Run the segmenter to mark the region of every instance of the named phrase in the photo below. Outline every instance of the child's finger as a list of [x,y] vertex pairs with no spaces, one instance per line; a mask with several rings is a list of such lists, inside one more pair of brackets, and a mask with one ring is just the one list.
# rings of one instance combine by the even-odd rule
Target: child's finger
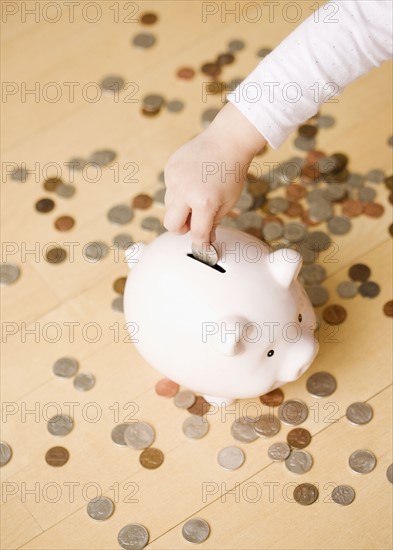
[[190,211],[190,207],[185,203],[173,201],[169,206],[164,217],[164,225],[168,231],[169,231],[181,234],[185,233],[190,229],[187,222]]
[[191,219],[191,232],[192,240],[193,244],[197,247],[202,248],[203,243],[210,243],[211,232],[213,227],[216,215],[216,211],[204,209],[197,210],[193,209]]

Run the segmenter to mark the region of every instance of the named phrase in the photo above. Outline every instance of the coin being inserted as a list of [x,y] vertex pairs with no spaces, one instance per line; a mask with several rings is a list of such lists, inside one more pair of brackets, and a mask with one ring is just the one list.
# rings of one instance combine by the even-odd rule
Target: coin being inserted
[[215,247],[211,244],[207,243],[203,243],[202,249],[192,244],[192,253],[195,258],[200,261],[210,266],[215,266],[218,261],[218,253]]

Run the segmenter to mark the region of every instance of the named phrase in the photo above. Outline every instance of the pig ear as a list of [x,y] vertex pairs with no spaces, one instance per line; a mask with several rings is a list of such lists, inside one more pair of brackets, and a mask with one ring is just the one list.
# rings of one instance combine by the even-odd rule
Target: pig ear
[[290,248],[286,248],[277,250],[268,256],[268,266],[271,273],[275,280],[281,285],[286,288],[288,288],[298,275],[302,265],[302,256],[299,252]]
[[248,321],[239,316],[225,316],[220,318],[217,323],[218,330],[212,337],[211,343],[214,350],[218,353],[225,356],[235,356],[239,351],[239,343],[241,339],[243,325]]
[[146,246],[144,243],[137,242],[139,243],[134,243],[129,247],[126,249],[125,254],[125,260],[128,265],[130,269],[139,262],[140,259]]

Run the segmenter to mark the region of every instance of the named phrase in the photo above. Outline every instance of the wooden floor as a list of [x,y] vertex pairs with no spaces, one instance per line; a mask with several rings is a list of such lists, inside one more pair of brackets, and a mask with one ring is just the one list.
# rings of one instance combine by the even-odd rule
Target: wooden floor
[[[209,417],[210,433],[200,441],[187,440],[180,429],[186,414],[155,394],[154,385],[160,377],[126,340],[123,315],[111,310],[113,280],[128,273],[125,264],[112,253],[96,264],[84,261],[80,250],[87,241],[102,240],[111,245],[113,236],[125,229],[135,238],[149,243],[154,235],[140,227],[140,220],[148,214],[163,218],[164,208],[156,204],[147,211],[136,211],[132,223],[119,229],[109,223],[105,214],[111,206],[128,201],[142,191],[152,194],[161,187],[157,177],[171,152],[202,129],[199,116],[206,107],[220,107],[220,98],[211,97],[201,102],[202,75],[187,83],[176,79],[175,72],[182,64],[197,67],[224,51],[229,40],[240,37],[248,45],[224,71],[225,80],[245,76],[258,62],[256,51],[263,46],[273,47],[296,26],[285,16],[285,1],[276,8],[274,22],[270,24],[266,7],[258,23],[250,23],[251,13],[223,18],[222,3],[215,4],[220,11],[203,22],[201,1],[144,1],[136,3],[95,1],[102,11],[96,23],[94,7],[83,15],[81,2],[75,8],[75,20],[69,23],[69,9],[59,1],[58,22],[44,21],[57,15],[41,1],[36,23],[31,15],[22,20],[22,3],[9,2],[19,11],[2,24],[2,76],[12,94],[2,100],[2,238],[9,254],[1,259],[19,264],[23,273],[15,285],[1,289],[3,330],[1,438],[13,448],[12,460],[2,469],[2,549],[117,549],[117,532],[127,523],[138,522],[149,528],[151,549],[177,549],[191,547],[180,535],[183,522],[194,515],[208,520],[212,533],[202,547],[212,549],[391,549],[392,486],[386,480],[386,469],[392,461],[391,410],[391,320],[382,313],[383,304],[392,298],[391,238],[387,230],[392,218],[385,185],[377,185],[378,201],[385,206],[385,215],[378,219],[362,217],[354,220],[352,232],[339,238],[335,262],[325,261],[330,302],[344,304],[349,314],[332,344],[324,334],[319,355],[309,373],[325,370],[337,377],[338,389],[330,398],[314,399],[305,391],[306,375],[283,388],[286,398],[299,397],[310,406],[310,415],[304,425],[314,435],[309,450],[315,462],[311,472],[299,477],[267,459],[268,440],[243,446],[247,460],[241,469],[227,473],[216,464],[217,451],[233,442],[229,429],[235,415],[245,411],[246,400]],[[336,103],[325,104],[322,112],[336,117],[336,126],[319,132],[318,148],[329,153],[340,151],[349,154],[351,170],[362,174],[375,167],[391,173],[391,149],[387,144],[391,129],[391,64],[387,64],[348,87]],[[104,147],[116,150],[121,182],[115,180],[113,169],[104,169],[98,182],[86,181],[77,173],[77,193],[70,199],[55,198],[56,208],[46,215],[35,212],[34,202],[47,194],[41,186],[46,176],[56,175],[56,165],[67,180],[66,162],[73,156],[84,156]],[[157,433],[155,445],[165,453],[164,465],[153,472],[139,465],[138,452],[114,446],[109,435],[115,423],[134,419],[150,421]],[[372,300],[358,296],[344,303],[334,290],[356,260],[370,265],[373,279],[381,285],[381,294]],[[98,382],[89,393],[76,392],[71,380],[54,377],[51,364],[64,354],[78,358],[81,370],[93,372]],[[109,74],[120,74],[137,85],[137,103],[125,101],[126,91],[116,104],[109,96],[92,103],[94,84]],[[187,107],[179,114],[164,112],[152,119],[140,114],[141,97],[149,93],[161,93],[168,99],[182,99]],[[86,503],[98,490],[115,500],[115,512],[108,521],[95,523],[86,513]],[[378,467],[369,475],[357,476],[347,467],[349,454],[360,447],[374,451]],[[56,405],[65,413],[73,406],[74,430],[65,438],[56,438],[47,432],[46,419],[57,412]],[[345,417],[346,406],[355,401],[368,401],[374,410],[374,420],[362,427],[350,426]],[[45,245],[49,243],[75,243],[75,261],[54,265],[44,262]],[[308,508],[292,502],[293,486],[302,481],[319,484],[320,500]],[[352,506],[340,507],[328,499],[333,487],[343,482],[354,487],[357,496]],[[61,468],[48,467],[44,459],[47,449],[58,444],[68,448],[71,460]],[[36,171],[24,184],[13,182],[3,174],[7,163],[25,164]],[[160,21],[152,28],[124,20],[138,3],[140,12],[155,11]],[[133,35],[146,30],[157,35],[157,45],[142,52],[130,44]],[[269,151],[262,161],[284,160],[298,153],[291,138],[277,151]],[[75,216],[76,227],[68,233],[57,232],[52,223],[61,213]],[[123,182],[131,161],[139,166],[136,183]],[[301,20],[311,13],[312,2],[301,1]],[[55,89],[44,86],[55,82],[63,97],[51,103]],[[75,100],[69,98],[70,82],[75,82]],[[285,427],[273,440],[283,440],[289,428]],[[38,96],[24,95],[36,85]],[[70,323],[74,323],[74,337],[70,339]]]

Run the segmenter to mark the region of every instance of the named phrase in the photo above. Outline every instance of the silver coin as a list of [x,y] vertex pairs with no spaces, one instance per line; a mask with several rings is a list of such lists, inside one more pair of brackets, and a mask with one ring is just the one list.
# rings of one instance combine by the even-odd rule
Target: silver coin
[[166,106],[167,110],[174,113],[181,112],[184,108],[184,102],[183,102],[180,100],[172,100],[168,102],[167,101]]
[[263,238],[267,241],[271,241],[278,240],[283,234],[283,225],[278,222],[269,222],[264,224],[262,230],[262,234]]
[[18,279],[20,275],[20,271],[19,267],[15,264],[5,263],[0,264],[0,286],[9,286],[15,283]]
[[267,208],[270,213],[275,214],[281,213],[286,211],[289,207],[290,203],[288,199],[283,197],[278,197],[271,199],[268,201]]
[[262,229],[262,217],[258,213],[251,211],[242,212],[236,219],[235,223],[239,230],[243,230],[251,227],[258,230]]
[[239,198],[233,208],[242,212],[246,212],[247,211],[252,207],[254,200],[252,196],[248,191],[244,190],[241,194]]
[[293,450],[289,456],[285,461],[285,464],[288,470],[294,473],[298,474],[302,474],[306,473],[312,468],[313,462],[311,455],[307,451],[301,450]]
[[100,86],[101,87],[103,91],[111,93],[117,92],[123,89],[125,85],[125,81],[124,81],[123,77],[110,75],[106,77],[101,81]]
[[257,56],[262,59],[271,53],[272,51],[271,49],[267,47],[262,47],[264,48],[260,48],[257,53]]
[[210,527],[208,523],[204,520],[200,518],[192,518],[185,523],[182,528],[182,535],[186,541],[196,544],[199,544],[204,542],[209,537],[210,531]]
[[146,49],[150,48],[151,47],[155,44],[156,40],[155,36],[150,33],[141,33],[134,36],[133,41],[133,45],[139,48]]
[[335,378],[329,373],[325,372],[316,372],[310,376],[307,380],[306,387],[308,392],[315,397],[326,397],[334,393],[337,386]]
[[91,389],[95,384],[95,377],[90,373],[84,372],[80,372],[74,379],[73,384],[75,388],[76,389],[80,391],[87,391]]
[[254,424],[254,429],[258,436],[263,437],[269,438],[274,436],[280,431],[281,425],[280,420],[276,417],[271,414],[264,414],[266,415],[261,415],[258,419]]
[[0,467],[2,467],[6,465],[10,460],[12,455],[12,451],[10,446],[6,443],[4,442],[0,442]]
[[115,159],[117,155],[115,151],[111,150],[100,150],[93,152],[88,158],[88,162],[91,163],[96,164],[102,167],[105,167],[112,163]]
[[331,240],[329,235],[321,231],[314,231],[309,233],[306,241],[307,245],[311,250],[318,251],[322,251],[328,248],[331,243]]
[[331,204],[325,200],[321,200],[311,204],[309,210],[309,216],[311,220],[319,222],[329,220],[333,216],[333,212]]
[[113,207],[108,211],[107,216],[110,222],[119,225],[123,225],[130,222],[134,215],[132,208],[126,205],[120,204],[122,205],[117,205]]
[[239,39],[232,39],[228,44],[228,48],[232,53],[244,49],[245,45],[244,41],[243,41]]
[[350,486],[346,485],[337,485],[332,492],[331,496],[332,500],[336,503],[344,506],[348,505],[352,503],[355,497],[355,493],[354,489]]
[[329,228],[330,233],[337,235],[341,235],[345,234],[349,232],[351,228],[351,222],[348,217],[342,216],[334,216],[328,220],[327,224],[328,230]]
[[303,264],[309,265],[310,264],[317,260],[318,254],[317,252],[311,249],[307,243],[308,242],[304,242],[299,245],[298,249],[299,249],[302,256],[303,262]]
[[328,301],[329,297],[329,293],[324,287],[316,285],[311,286],[306,286],[305,289],[308,296],[311,302],[314,307],[319,307],[323,305]]
[[51,418],[48,422],[47,426],[48,430],[52,435],[59,436],[64,436],[71,432],[73,428],[73,420],[67,415],[56,415]]
[[63,198],[70,198],[75,194],[76,190],[75,186],[70,184],[61,183],[55,188],[55,193],[59,196]]
[[118,425],[117,425],[112,429],[111,436],[112,441],[117,445],[123,447],[127,446],[124,437],[125,430],[127,429],[130,424],[128,423],[123,423]]
[[315,188],[308,192],[306,199],[308,203],[310,205],[319,201],[324,200],[324,193],[325,193],[324,189],[319,188]]
[[147,111],[153,113],[155,113],[159,111],[164,104],[165,100],[163,96],[159,94],[150,94],[148,95],[143,97],[143,108]]
[[217,457],[218,464],[222,467],[227,470],[233,470],[237,469],[242,466],[245,460],[245,456],[243,451],[238,447],[233,446],[229,446],[220,450]]
[[268,455],[272,460],[277,462],[285,460],[290,456],[291,450],[288,444],[284,442],[276,442],[271,445],[268,449]]
[[324,267],[318,264],[307,265],[302,267],[299,274],[299,278],[303,284],[312,285],[318,285],[326,279],[326,271]]
[[283,237],[289,241],[289,242],[296,243],[303,241],[307,237],[308,231],[306,227],[300,223],[293,222],[285,225],[284,228]]
[[153,231],[157,231],[161,228],[162,224],[159,218],[152,216],[148,216],[144,218],[143,218],[141,222],[141,227],[146,230]]
[[308,408],[306,404],[302,401],[297,399],[291,399],[293,400],[288,400],[281,404],[278,409],[278,416],[279,420],[286,424],[295,426],[299,425],[305,421],[308,416]]
[[86,160],[80,157],[73,157],[73,158],[69,160],[66,164],[73,170],[82,171],[85,166],[86,166],[87,162]]
[[228,216],[224,216],[219,223],[221,225],[219,226],[230,227],[236,229],[238,228],[237,223],[238,222],[234,220],[236,219],[231,218]]
[[393,463],[388,466],[386,473],[387,478],[390,483],[393,483]]
[[221,109],[215,108],[210,108],[203,111],[203,112],[201,116],[201,122],[203,127],[206,128],[209,126],[216,116],[220,110]]
[[187,417],[183,423],[182,428],[184,434],[187,438],[194,439],[200,439],[206,435],[209,429],[209,425],[206,419],[200,416],[195,415],[191,415]]
[[376,464],[376,458],[374,454],[370,451],[366,450],[357,450],[350,455],[349,460],[349,466],[354,472],[362,474],[366,474],[370,472],[375,468]]
[[150,424],[143,422],[138,421],[129,425],[125,430],[124,434],[124,438],[126,445],[135,449],[141,450],[149,447],[153,443],[155,438],[155,434],[154,430]]
[[333,202],[342,201],[340,200],[344,199],[347,194],[347,190],[345,186],[344,185],[336,184],[331,184],[326,188],[324,190],[324,199]]
[[348,178],[346,182],[347,186],[358,188],[362,187],[365,181],[365,176],[362,175],[357,173],[351,173]]
[[358,190],[358,199],[362,202],[372,202],[375,198],[377,194],[375,190],[376,189],[374,189],[370,187],[364,187]]
[[196,396],[192,391],[188,390],[181,390],[176,394],[174,398],[174,402],[175,406],[179,408],[186,409],[190,407],[194,404],[196,400]]
[[231,426],[231,434],[235,440],[245,443],[249,443],[254,441],[259,438],[254,429],[253,423],[248,421],[244,418],[240,418],[234,421]]
[[147,545],[149,538],[149,534],[147,529],[143,525],[139,524],[128,524],[121,529],[118,534],[118,542],[120,546],[123,550],[141,550]]
[[374,169],[369,171],[366,175],[366,179],[371,182],[376,183],[381,183],[384,181],[385,177],[385,173],[381,170],[377,169]]
[[109,251],[108,246],[104,242],[100,241],[92,242],[86,244],[83,250],[83,255],[88,261],[93,263],[97,262],[108,255]]
[[10,178],[14,181],[17,181],[23,183],[25,182],[29,173],[27,169],[26,168],[22,166],[23,167],[18,167],[10,174]]
[[166,188],[164,187],[162,187],[159,189],[154,193],[153,198],[154,202],[160,204],[164,205],[165,204],[165,200]]
[[373,410],[371,406],[367,403],[363,402],[355,402],[348,406],[346,410],[346,416],[349,422],[355,425],[362,425],[368,423],[373,417]]
[[134,242],[131,235],[124,233],[120,234],[117,234],[113,239],[113,244],[117,246],[120,250],[125,250],[130,247],[134,244]]
[[301,150],[306,151],[308,151],[315,148],[316,144],[316,139],[314,138],[306,138],[299,136],[297,136],[294,141],[294,146]]
[[87,512],[90,517],[95,520],[99,521],[103,521],[109,518],[113,513],[114,509],[114,505],[113,501],[109,498],[104,496],[100,496],[90,501],[87,506]]
[[327,115],[320,115],[317,119],[316,124],[318,128],[329,128],[335,124],[335,119],[333,116]]
[[111,304],[112,310],[117,312],[124,313],[124,300],[123,296],[119,296],[113,299]]
[[75,376],[76,372],[78,371],[79,365],[78,361],[71,357],[63,357],[55,361],[53,367],[53,371],[56,376],[68,378]]
[[218,253],[216,249],[213,244],[209,243],[203,243],[202,249],[199,248],[192,244],[192,253],[195,258],[204,263],[210,266],[215,266],[218,261]]
[[358,291],[357,285],[352,281],[342,281],[337,287],[336,289],[338,294],[341,298],[347,299],[352,298],[357,295]]

